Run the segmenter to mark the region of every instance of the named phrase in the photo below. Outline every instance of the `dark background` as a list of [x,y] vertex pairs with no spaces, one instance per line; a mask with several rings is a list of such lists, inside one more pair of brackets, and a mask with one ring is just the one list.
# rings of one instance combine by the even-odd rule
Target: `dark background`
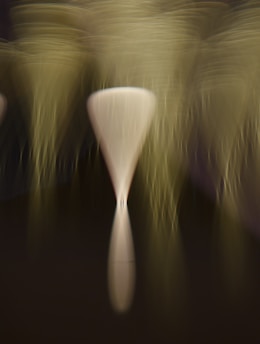
[[[1,269],[0,282],[1,317],[0,336],[3,343],[74,343],[117,342],[138,343],[145,342],[170,343],[259,343],[260,336],[259,325],[259,267],[260,257],[259,242],[244,228],[245,235],[250,253],[246,268],[246,280],[240,281],[236,287],[239,293],[234,295],[228,291],[222,272],[223,267],[219,256],[212,248],[212,240],[216,227],[214,223],[215,205],[188,180],[183,190],[179,209],[181,238],[183,243],[187,277],[187,296],[184,309],[177,308],[178,300],[169,300],[171,304],[170,309],[166,309],[161,303],[163,289],[159,287],[155,293],[150,292],[152,285],[148,284],[147,275],[148,264],[146,257],[149,229],[146,219],[148,211],[144,213],[145,206],[140,200],[140,192],[144,191],[137,174],[134,180],[129,200],[129,210],[132,226],[136,255],[137,280],[135,296],[131,310],[127,314],[119,315],[114,312],[109,302],[107,287],[107,266],[108,248],[115,203],[112,187],[105,167],[101,160],[98,169],[94,164],[82,163],[77,183],[78,187],[69,183],[57,186],[53,191],[53,195],[56,199],[54,206],[43,206],[35,224],[28,226],[28,213],[29,195],[25,194],[8,201],[2,201],[0,205],[0,255]],[[35,253],[28,248],[28,227],[44,234]]]
[[[146,192],[137,172],[129,198],[129,211],[132,224],[137,266],[137,280],[135,296],[131,310],[123,315],[116,314],[110,305],[107,288],[107,261],[109,241],[115,206],[115,200],[111,183],[104,162],[95,156],[95,144],[87,140],[76,175],[68,172],[53,189],[41,192],[55,202],[42,205],[35,222],[30,222],[29,207],[32,195],[28,189],[26,168],[22,168],[19,174],[15,174],[18,164],[20,142],[16,141],[16,136],[23,137],[23,123],[16,121],[14,114],[18,111],[14,100],[9,107],[2,128],[1,154],[8,150],[8,162],[1,188],[2,192],[0,206],[0,343],[93,343],[98,342],[113,343],[260,343],[260,309],[259,284],[260,243],[246,227],[242,229],[249,253],[245,268],[246,273],[243,280],[238,281],[236,296],[228,290],[222,269],[224,264],[219,252],[211,245],[218,227],[216,220],[216,205],[188,176],[184,184],[178,209],[187,277],[187,294],[183,310],[177,307],[178,300],[168,298],[170,307],[166,308],[161,300],[163,291],[160,285],[154,293],[147,277],[148,264],[147,253],[149,234],[149,208],[140,195]],[[2,38],[10,38],[8,11],[8,1],[0,1],[0,29]],[[37,232],[41,238],[35,251],[28,245],[28,234],[32,231]]]

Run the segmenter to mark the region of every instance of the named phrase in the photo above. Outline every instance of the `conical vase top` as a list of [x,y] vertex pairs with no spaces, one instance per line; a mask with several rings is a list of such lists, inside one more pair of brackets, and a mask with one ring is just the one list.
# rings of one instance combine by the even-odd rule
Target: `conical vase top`
[[131,87],[118,87],[114,88],[101,90],[91,95],[88,101],[88,110],[95,134],[100,144],[112,181],[117,200],[120,201],[126,201],[138,158],[146,137],[154,111],[156,102],[154,94],[146,89]]

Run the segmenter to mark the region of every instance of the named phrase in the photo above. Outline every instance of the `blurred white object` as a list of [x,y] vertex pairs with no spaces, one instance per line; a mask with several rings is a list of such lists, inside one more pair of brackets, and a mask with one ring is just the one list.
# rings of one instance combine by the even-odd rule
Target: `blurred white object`
[[130,307],[134,289],[135,272],[134,253],[131,231],[131,227],[127,207],[127,198],[139,155],[143,146],[154,113],[156,101],[154,94],[146,89],[130,87],[118,87],[99,91],[90,96],[88,103],[88,109],[91,122],[109,170],[117,201],[117,207],[114,220],[110,245],[108,271],[109,287],[110,297],[114,309],[120,312],[126,311]]
[[129,309],[131,305],[133,297],[135,282],[135,264],[134,249],[131,230],[131,226],[128,212],[127,205],[123,206],[123,207],[118,204],[115,213],[111,236],[109,253],[108,266],[108,283],[111,303],[112,303],[114,309],[119,312],[123,312]]
[[125,87],[119,87],[99,91],[92,95],[88,101],[88,108],[90,117],[97,139],[99,142],[110,173],[116,196],[118,201],[122,200],[126,201],[137,161],[145,139],[152,117],[155,105],[155,98],[154,94],[147,90],[141,88]]

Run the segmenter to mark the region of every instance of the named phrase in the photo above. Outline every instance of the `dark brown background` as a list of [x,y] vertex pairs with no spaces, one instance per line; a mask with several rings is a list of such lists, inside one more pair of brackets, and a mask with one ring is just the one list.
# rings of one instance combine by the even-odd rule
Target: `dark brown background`
[[[28,237],[29,229],[28,214],[30,195],[28,190],[26,169],[16,174],[19,152],[19,144],[16,140],[16,132],[22,137],[23,123],[18,123],[12,115],[16,113],[16,106],[11,103],[2,129],[1,154],[8,150],[8,159],[4,182],[1,185],[0,220],[0,343],[36,344],[47,343],[218,343],[260,343],[260,306],[259,287],[260,245],[259,240],[245,227],[243,231],[249,252],[244,280],[237,285],[238,295],[233,295],[228,292],[222,270],[223,266],[219,253],[212,248],[212,241],[218,228],[215,221],[216,206],[213,201],[188,178],[183,188],[179,207],[180,231],[183,244],[187,273],[187,296],[185,309],[175,309],[173,299],[167,312],[161,302],[163,288],[158,288],[156,293],[149,292],[152,288],[147,278],[148,263],[147,258],[147,250],[149,237],[149,226],[146,218],[149,217],[149,209],[139,196],[146,191],[137,174],[134,180],[129,199],[129,209],[136,253],[137,271],[137,282],[135,296],[131,310],[125,315],[117,315],[110,306],[107,289],[107,264],[108,248],[115,204],[112,187],[104,164],[101,160],[98,169],[92,158],[88,163],[86,157],[91,147],[90,140],[83,151],[78,173],[78,183],[72,183],[72,177],[69,172],[52,191],[55,202],[44,205],[31,229],[43,234],[35,254],[28,249]],[[10,39],[8,12],[8,1],[0,1],[0,24],[1,38]]]

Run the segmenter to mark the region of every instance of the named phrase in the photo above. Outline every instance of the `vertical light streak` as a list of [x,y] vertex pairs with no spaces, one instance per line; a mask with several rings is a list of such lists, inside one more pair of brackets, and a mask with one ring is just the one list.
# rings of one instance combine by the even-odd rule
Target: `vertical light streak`
[[[53,187],[56,181],[58,161],[61,160],[61,151],[69,130],[72,119],[74,101],[76,97],[79,83],[86,55],[80,44],[80,31],[77,27],[77,21],[80,12],[76,6],[60,4],[44,4],[36,3],[13,7],[12,16],[14,23],[16,57],[15,65],[13,69],[21,102],[28,128],[30,152],[29,161],[31,169],[30,181],[33,192],[31,198],[29,213],[29,241],[30,249],[37,245],[48,228],[44,219],[44,208],[48,214],[48,218],[52,218],[51,213],[55,208],[51,209],[54,200],[52,191],[43,193],[40,189]],[[71,158],[65,155],[64,160]],[[74,152],[74,157],[79,152]]]
[[125,312],[130,309],[133,300],[135,281],[135,260],[134,247],[132,239],[131,227],[129,217],[127,206],[127,202],[123,205],[119,202],[118,202],[115,213],[110,242],[108,262],[108,284],[111,303],[116,312]]
[[121,312],[127,311],[130,306],[133,292],[134,282],[134,253],[131,235],[131,228],[128,214],[127,203],[128,194],[136,166],[138,158],[140,154],[150,125],[155,107],[155,98],[154,94],[145,89],[130,87],[117,87],[99,91],[90,96],[87,104],[91,121],[96,135],[109,170],[117,201],[117,206],[115,214],[110,246],[108,264],[108,272],[109,288],[111,300],[114,309]]
[[[250,182],[247,177],[251,174],[248,162],[250,147],[254,147],[255,152],[259,151],[254,137],[259,128],[259,101],[254,90],[259,89],[259,18],[260,11],[251,7],[252,1],[247,6],[243,6],[243,10],[238,7],[235,12],[227,12],[215,34],[208,38],[202,48],[203,62],[199,69],[199,98],[202,106],[201,121],[205,143],[208,147],[209,157],[214,157],[216,165],[211,165],[211,161],[208,161],[209,173],[216,176],[215,185],[220,209],[220,225],[217,243],[222,256],[223,270],[226,274],[225,278],[234,294],[248,277],[245,268],[246,255],[247,251],[245,237],[241,225],[245,205],[243,193],[247,193],[246,189]],[[227,220],[226,212],[230,214],[232,220]],[[256,164],[251,160],[251,168]]]
[[25,100],[31,113],[28,119],[32,158],[33,175],[32,182],[35,190],[42,186],[51,185],[55,177],[57,158],[59,153],[71,120],[72,106],[83,63],[83,56],[78,41],[80,35],[75,26],[77,12],[75,7],[51,4],[32,4],[28,5],[18,6],[13,9],[13,16],[15,23],[15,29],[18,38],[16,42],[17,56],[17,66],[15,70],[20,86],[20,92]]
[[1,94],[0,95],[0,125],[3,120],[4,114],[6,107],[6,101],[5,97]]

